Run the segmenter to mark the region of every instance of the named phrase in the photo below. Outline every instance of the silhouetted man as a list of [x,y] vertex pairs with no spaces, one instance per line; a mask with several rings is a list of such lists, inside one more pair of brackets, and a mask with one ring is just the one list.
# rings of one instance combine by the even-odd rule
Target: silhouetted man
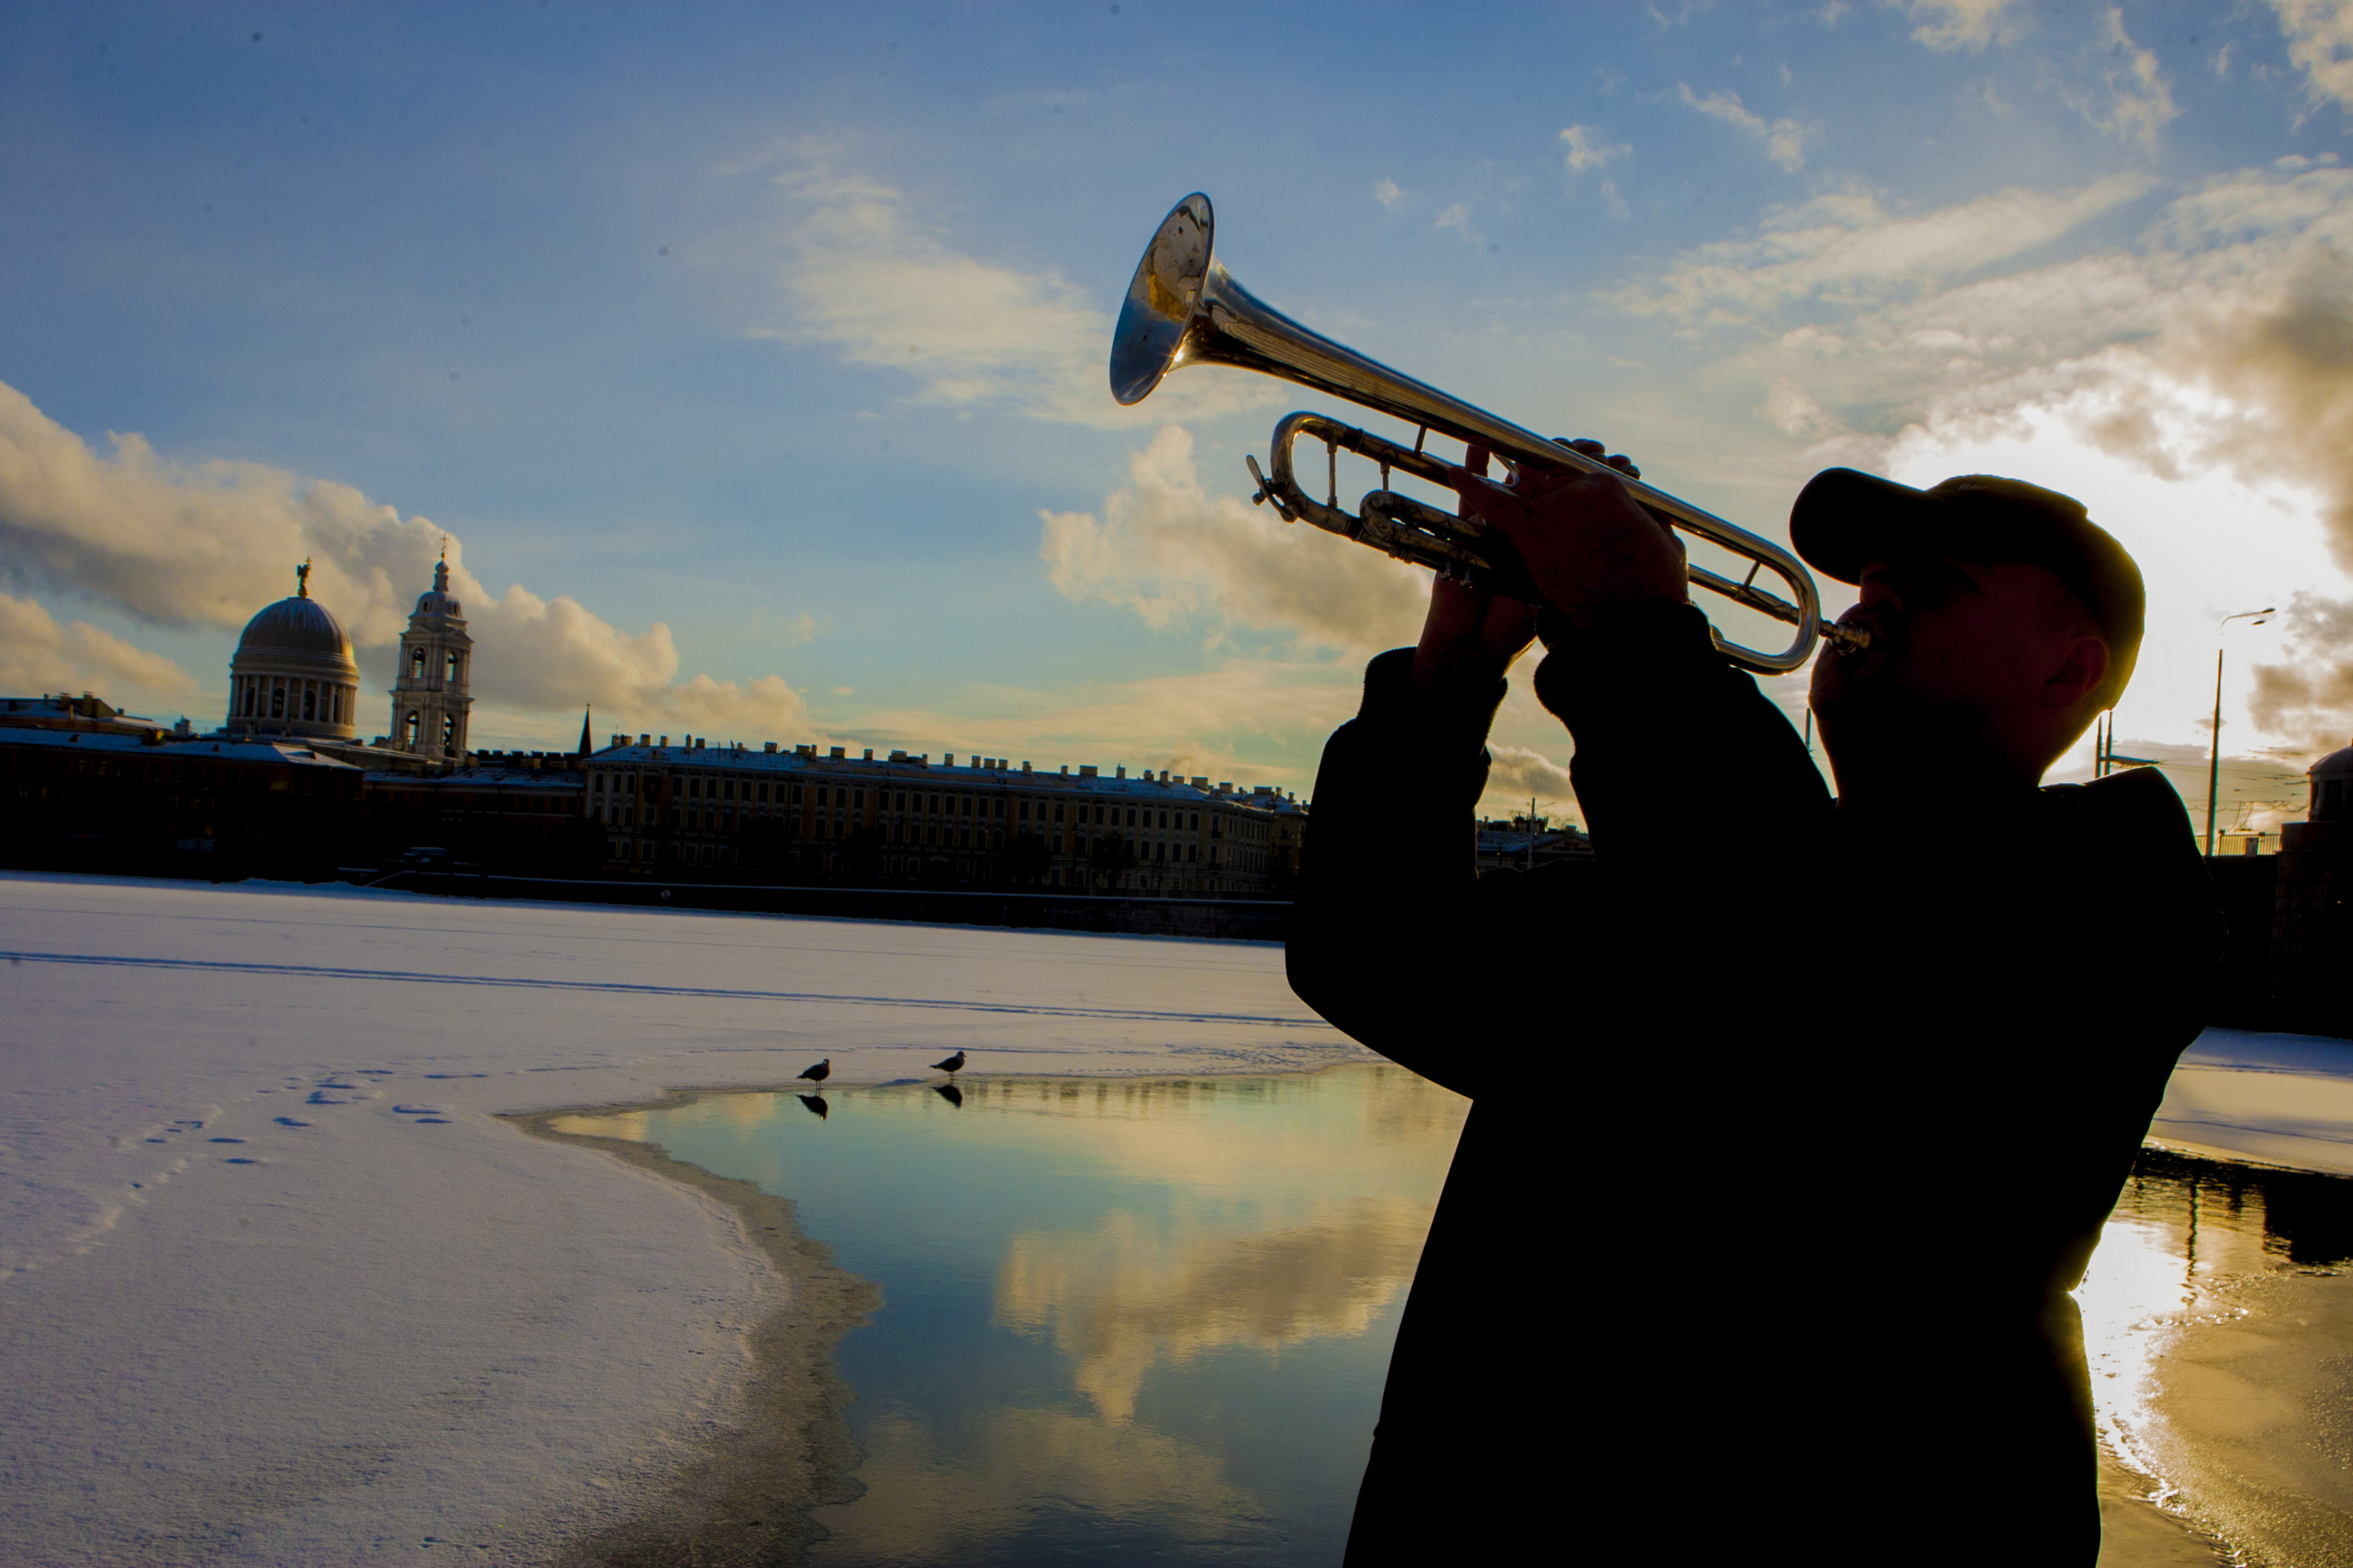
[[[1373,660],[1359,716],[1331,738],[1318,779],[1288,963],[1298,993],[1352,1037],[1474,1100],[1401,1325],[1348,1562],[1737,1563],[1766,1551],[1815,1563],[2094,1563],[2099,1539],[2091,1409],[2080,1326],[2071,1298],[2179,1051],[2200,1030],[2218,921],[2181,805],[2153,771],[2045,790],[2041,776],[2125,687],[2142,636],[2143,584],[2131,558],[2070,499],[2010,479],[1955,478],[1924,492],[1841,468],[1809,483],[1792,510],[1792,542],[1821,574],[1859,586],[1868,647],[1817,659],[1810,699],[1840,789],[1834,803],[1785,716],[1718,653],[1687,592],[1682,547],[1609,477],[1529,475],[1512,491],[1470,485],[1465,503],[1504,531],[1549,601],[1543,612],[1440,582],[1419,644]],[[1512,661],[1541,634],[1535,692],[1575,737],[1573,776],[1595,858],[1534,875],[1475,877],[1470,824],[1488,773],[1483,740]]]

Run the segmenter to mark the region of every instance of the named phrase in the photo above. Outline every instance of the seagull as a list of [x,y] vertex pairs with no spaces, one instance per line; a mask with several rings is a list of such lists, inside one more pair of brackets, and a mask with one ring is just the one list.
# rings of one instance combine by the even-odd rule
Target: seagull
[[965,1064],[966,1055],[965,1051],[960,1050],[949,1058],[933,1065],[934,1070],[943,1070],[952,1075],[962,1069]]
[[800,1079],[809,1080],[819,1085],[830,1075],[830,1059],[828,1058],[807,1068],[797,1076]]

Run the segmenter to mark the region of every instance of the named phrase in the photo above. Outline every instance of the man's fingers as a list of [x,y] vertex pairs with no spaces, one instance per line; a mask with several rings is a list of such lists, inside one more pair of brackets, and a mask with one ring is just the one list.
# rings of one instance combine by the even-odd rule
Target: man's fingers
[[1587,457],[1599,458],[1625,476],[1638,479],[1641,476],[1639,467],[1629,458],[1622,454],[1609,454],[1604,443],[1589,438],[1555,437],[1556,442]]

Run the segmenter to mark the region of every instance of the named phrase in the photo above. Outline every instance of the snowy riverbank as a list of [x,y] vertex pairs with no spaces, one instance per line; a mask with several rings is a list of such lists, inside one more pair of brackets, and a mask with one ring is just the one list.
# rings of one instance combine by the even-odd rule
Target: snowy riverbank
[[1140,1074],[1300,1070],[1363,1055],[1291,997],[1272,947],[448,900],[345,889],[0,877],[6,1005],[0,1016],[0,1556],[12,1563],[349,1563],[444,1550],[477,1561],[523,1561],[647,1503],[738,1406],[752,1327],[782,1304],[784,1287],[730,1210],[687,1188],[596,1153],[528,1138],[497,1113],[647,1100],[675,1086],[776,1086],[826,1055],[846,1083],[904,1079],[960,1047],[982,1071]]

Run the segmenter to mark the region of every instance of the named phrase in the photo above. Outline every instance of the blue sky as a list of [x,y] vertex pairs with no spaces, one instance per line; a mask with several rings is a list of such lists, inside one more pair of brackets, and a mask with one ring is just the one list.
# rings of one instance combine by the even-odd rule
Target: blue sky
[[[318,593],[354,632],[371,683],[446,531],[479,637],[477,744],[568,742],[591,700],[598,727],[1152,766],[1303,789],[1366,653],[1412,637],[1420,587],[1401,567],[1248,510],[1241,458],[1304,394],[1237,373],[1192,369],[1132,412],[1103,390],[1108,320],[1152,226],[1188,190],[1216,199],[1220,256],[1270,303],[1525,425],[1609,439],[1664,487],[1770,533],[1810,472],[1842,461],[1920,481],[1987,468],[2073,489],[2140,554],[2152,585],[2152,637],[2121,726],[2153,750],[2202,751],[2218,617],[2274,602],[2292,612],[2232,639],[2225,742],[2288,766],[2353,727],[2353,409],[2333,331],[2353,332],[2353,8],[2344,4],[1586,7],[635,6],[526,2],[490,6],[5,6],[0,30],[0,684],[108,690],[148,711],[215,713],[237,627],[313,555]],[[1504,714],[1496,793],[1565,798],[1566,736],[1520,695]]]

